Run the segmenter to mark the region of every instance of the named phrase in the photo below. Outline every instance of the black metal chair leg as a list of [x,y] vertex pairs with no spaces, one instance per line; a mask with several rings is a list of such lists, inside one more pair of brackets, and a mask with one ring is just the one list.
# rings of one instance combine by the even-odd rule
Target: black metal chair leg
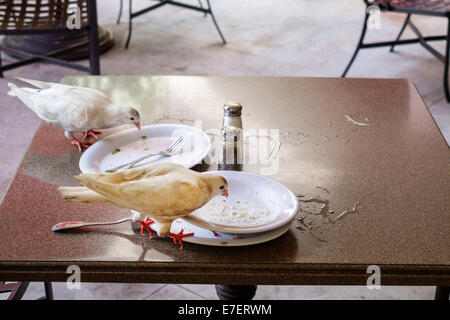
[[214,23],[217,30],[222,40],[223,44],[226,44],[226,41],[218,25],[214,15],[211,8],[210,1],[211,0],[206,0],[207,2],[209,14],[211,15],[213,22]]
[[[30,282],[17,282],[13,283],[5,284],[5,282],[0,282],[0,293],[9,292],[10,294],[7,300],[21,300],[29,286]],[[51,283],[45,282],[44,281],[45,296],[37,299],[38,300],[53,300],[54,298],[53,291]]]
[[444,75],[444,89],[446,97],[447,102],[450,103],[450,93],[448,79],[449,73],[449,69],[450,49],[450,20],[449,18],[448,23],[447,37],[446,46],[445,60]]
[[21,300],[22,298],[29,286],[29,282],[22,282],[20,285],[20,286],[14,295],[11,300]]
[[[202,8],[203,10],[203,7],[204,9],[203,4],[201,0],[198,0],[198,1],[200,8]],[[204,17],[207,17],[207,13],[205,11],[204,13]]]
[[449,300],[450,291],[450,287],[447,287],[437,286],[435,292],[434,300]]
[[100,56],[98,38],[98,31],[90,30],[89,35],[90,42],[89,46],[90,64],[90,74],[93,75],[100,75]]
[[129,49],[128,48],[130,42],[132,31],[132,0],[129,0],[129,27],[127,40],[125,45],[125,49]]
[[99,46],[98,27],[97,16],[96,1],[88,1],[89,15],[89,51],[90,73],[92,75],[100,75],[100,57]]
[[[406,27],[407,26],[410,19],[411,14],[408,14],[400,31],[395,41],[399,41]],[[395,45],[392,45],[390,49],[390,52],[393,52],[394,50]]]
[[3,281],[0,281],[0,293],[10,293],[6,300],[21,300],[27,289],[29,285],[29,282],[17,282],[7,283]]
[[354,53],[346,68],[343,73],[341,77],[344,78],[346,75],[349,69],[353,63],[360,49],[364,39],[367,28],[367,22],[370,15],[370,14],[366,12],[365,15],[364,24],[363,22],[363,27],[359,41]]
[[216,292],[220,300],[250,300],[254,297],[256,293],[257,287],[256,285],[245,286],[237,285],[215,285]]
[[116,24],[120,24],[120,22],[123,10],[123,0],[120,0],[120,6],[119,13],[117,19]]

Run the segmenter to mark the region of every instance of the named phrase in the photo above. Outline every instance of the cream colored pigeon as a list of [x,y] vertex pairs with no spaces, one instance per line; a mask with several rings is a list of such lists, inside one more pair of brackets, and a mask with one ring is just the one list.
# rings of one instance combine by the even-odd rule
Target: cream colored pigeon
[[109,97],[104,93],[95,89],[27,79],[21,78],[17,78],[38,88],[23,87],[19,88],[15,84],[9,83],[10,90],[7,95],[17,97],[31,110],[36,113],[39,118],[49,123],[65,130],[65,136],[70,139],[72,144],[77,146],[80,152],[82,147],[86,148],[92,143],[79,141],[73,135],[74,132],[85,132],[84,138],[91,136],[95,138],[101,133],[95,130],[110,128],[125,124],[135,124],[140,130],[140,117],[138,111],[131,107],[114,105]]
[[161,236],[170,236],[180,241],[184,234],[170,234],[171,223],[176,219],[188,215],[195,210],[203,206],[216,195],[228,196],[227,181],[221,176],[210,174],[201,174],[177,164],[169,163],[158,163],[130,169],[113,173],[97,174],[81,174],[74,177],[85,187],[59,187],[58,190],[66,201],[88,203],[109,203],[118,207],[130,209],[140,212],[132,219],[141,223],[143,227],[153,234],[148,226],[153,223],[152,228]]

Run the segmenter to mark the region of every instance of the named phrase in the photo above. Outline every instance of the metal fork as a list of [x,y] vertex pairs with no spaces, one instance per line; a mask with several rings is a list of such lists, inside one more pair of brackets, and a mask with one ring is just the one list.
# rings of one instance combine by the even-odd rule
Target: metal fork
[[133,215],[131,215],[131,216],[120,219],[120,220],[108,222],[86,222],[80,221],[62,222],[57,224],[52,227],[52,231],[56,232],[65,230],[89,226],[90,226],[113,225],[122,223],[127,221],[131,221],[133,219]]
[[150,157],[157,155],[168,156],[172,156],[179,152],[184,145],[188,140],[190,138],[190,134],[189,136],[181,136],[165,150],[164,150],[157,152],[151,153],[133,161],[129,162],[113,168],[107,170],[104,172],[111,173],[115,172],[121,169],[128,169],[132,167],[136,164]]

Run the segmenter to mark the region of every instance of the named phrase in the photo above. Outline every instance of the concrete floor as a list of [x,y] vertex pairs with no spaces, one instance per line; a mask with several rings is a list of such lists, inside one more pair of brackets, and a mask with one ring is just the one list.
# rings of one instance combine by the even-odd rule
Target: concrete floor
[[[212,4],[218,21],[228,41],[226,46],[222,45],[210,18],[204,18],[202,14],[174,7],[164,7],[135,20],[132,40],[129,50],[123,50],[128,28],[125,17],[120,25],[115,24],[119,1],[98,0],[100,23],[113,31],[116,39],[116,46],[102,57],[102,74],[107,75],[119,74],[220,75],[309,76],[332,77],[340,76],[353,51],[358,39],[364,12],[363,2],[359,0],[285,0],[281,2],[266,0],[213,0]],[[450,105],[446,103],[442,83],[443,65],[417,44],[397,48],[395,53],[389,53],[387,48],[373,49],[361,52],[349,73],[348,77],[411,78],[416,84],[443,135],[450,143]],[[4,79],[0,79],[0,149],[9,153],[0,159],[0,200],[5,191],[39,122],[36,116],[19,102],[6,96],[7,82],[18,76],[58,82],[65,75],[81,74],[76,71],[44,64],[35,64],[7,72]],[[82,290],[68,290],[63,282],[54,285],[56,298],[81,299],[105,299],[109,298],[136,299],[215,299],[214,286],[149,284],[83,284]],[[260,286],[255,298],[264,299],[432,299],[433,287],[384,287],[380,290],[369,290],[364,287],[328,287]],[[381,29],[370,31],[367,36],[367,40],[394,39],[403,21],[403,16],[387,13],[382,15]],[[415,16],[414,20],[425,34],[444,34],[446,30],[445,19]],[[33,283],[25,298],[32,299],[42,294],[42,284]],[[136,10],[149,2],[144,0],[134,0]],[[443,52],[444,43],[436,44],[436,48]],[[412,34],[407,30],[405,37]],[[4,57],[6,63],[10,58]]]

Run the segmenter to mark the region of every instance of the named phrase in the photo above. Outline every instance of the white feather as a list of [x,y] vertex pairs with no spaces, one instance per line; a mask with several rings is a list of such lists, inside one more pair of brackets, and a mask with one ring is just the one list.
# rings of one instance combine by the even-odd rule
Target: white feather
[[18,97],[30,110],[36,113],[40,119],[63,129],[67,132],[66,136],[71,136],[72,132],[100,129],[104,129],[128,123],[133,123],[125,116],[132,107],[123,107],[114,105],[109,97],[104,93],[95,89],[27,79],[19,78],[21,80],[40,88],[17,87],[15,84],[9,83],[10,90],[7,95]]

